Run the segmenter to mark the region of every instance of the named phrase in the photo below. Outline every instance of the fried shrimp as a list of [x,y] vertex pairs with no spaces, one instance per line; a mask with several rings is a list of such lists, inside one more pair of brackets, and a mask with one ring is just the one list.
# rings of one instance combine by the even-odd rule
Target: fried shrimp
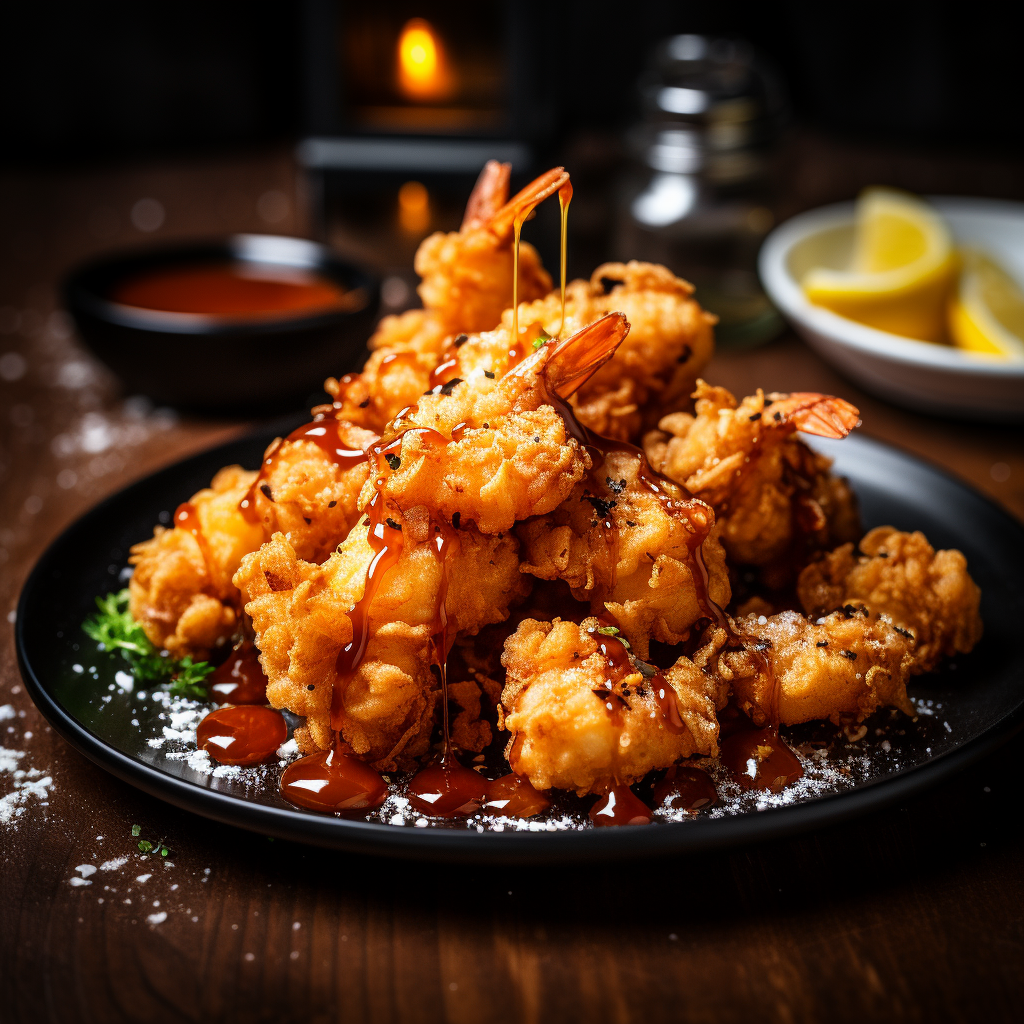
[[669,766],[693,754],[717,754],[719,690],[715,681],[690,663],[681,663],[661,676],[645,665],[642,671],[617,639],[602,633],[598,620],[590,617],[580,625],[558,619],[548,623],[526,618],[506,642],[502,661],[508,673],[502,699],[505,710],[504,726],[511,734],[506,755],[513,770],[539,789],[557,788],[577,791],[578,795],[603,791],[613,784],[635,782],[654,769]]
[[[627,263],[607,263],[597,268],[589,281],[577,280],[567,285],[563,334],[573,332],[611,311],[623,312],[630,324],[630,334],[613,359],[580,388],[572,403],[580,421],[595,433],[616,440],[638,439],[643,429],[653,427],[659,416],[688,402],[698,375],[712,356],[714,316],[705,312],[692,297],[693,287],[661,265],[631,261]],[[538,324],[554,337],[562,326],[560,293],[556,291],[537,301],[519,306],[519,326]],[[502,324],[511,327],[512,311],[503,313]]]
[[260,541],[279,532],[284,533],[300,559],[321,563],[347,535],[359,516],[356,500],[370,472],[365,450],[378,439],[376,434],[343,421],[322,418],[300,428],[286,439],[277,439],[267,450],[261,470],[243,502],[243,512],[253,506],[249,518],[261,524],[263,531]]
[[709,602],[723,608],[731,598],[724,553],[718,541],[712,508],[653,478],[640,451],[611,450],[552,514],[532,518],[516,526],[523,548],[523,571],[547,580],[560,579],[568,583],[576,600],[588,601],[594,614],[609,614],[641,656],[646,656],[650,639],[676,644],[687,638],[694,624],[711,614]]
[[[483,171],[471,197],[459,232],[433,234],[419,246],[415,266],[422,279],[418,289],[425,308],[383,318],[369,345],[372,352],[361,373],[328,380],[325,387],[332,396],[337,416],[380,433],[402,409],[413,404],[428,387],[431,373],[442,360],[445,348],[457,335],[491,330],[499,324],[503,312],[512,303],[513,222],[558,190],[569,178],[561,167],[546,172],[506,203],[510,167],[491,160]],[[519,296],[528,301],[545,295],[552,284],[534,249],[526,243],[519,244]]]
[[[507,202],[500,202],[507,195],[510,167],[491,162],[486,166],[470,199],[462,226],[458,232],[432,234],[422,243],[416,255],[415,268],[422,280],[418,290],[425,308],[434,311],[451,333],[491,330],[513,302],[513,224],[568,182],[570,176],[559,166],[542,174]],[[553,287],[534,247],[521,242],[518,259],[518,294],[523,302],[542,297]]]
[[721,540],[731,562],[762,567],[799,563],[803,552],[823,549],[859,535],[855,498],[845,482],[829,474],[830,460],[814,452],[795,436],[797,431],[833,438],[845,437],[859,422],[857,409],[840,398],[811,393],[765,396],[761,391],[738,402],[726,389],[699,382],[695,394],[696,416],[678,412],[662,418],[659,430],[646,435],[644,447],[654,467],[714,507],[721,529]]
[[[282,533],[244,560],[234,580],[245,596],[269,684],[266,692],[272,705],[306,717],[305,748],[331,748],[335,731],[352,752],[380,769],[393,768],[427,752],[439,687],[431,666],[441,606],[452,636],[473,633],[486,624],[505,618],[509,605],[527,592],[518,570],[517,543],[510,535],[488,537],[471,530],[460,531],[449,552],[440,559],[429,535],[414,541],[412,524],[388,518],[388,523],[372,522],[369,533],[359,525],[322,567],[301,561]],[[377,527],[400,552],[392,565],[377,575],[370,569],[380,552],[370,542]],[[346,660],[346,651],[361,650],[361,657]]]
[[914,674],[933,670],[943,657],[970,651],[981,637],[980,590],[968,574],[965,556],[958,550],[935,550],[921,532],[905,533],[886,526],[873,529],[859,543],[860,554],[855,554],[853,544],[845,544],[803,569],[797,584],[799,598],[808,615],[821,616],[840,608],[863,608],[886,619],[910,641]]
[[202,489],[176,511],[173,529],[156,526],[152,539],[133,545],[129,561],[135,568],[129,584],[131,614],[156,646],[165,648],[174,656],[206,657],[209,650],[232,634],[237,624],[238,592],[230,580],[245,554],[258,548],[264,540],[262,526],[248,522],[238,508],[257,474],[232,465],[219,471],[208,489]]
[[393,425],[391,432],[370,450],[390,472],[367,483],[362,499],[365,504],[374,489],[408,513],[420,505],[433,510],[450,523],[471,523],[486,534],[507,531],[518,520],[555,509],[591,466],[590,455],[568,431],[564,418],[555,406],[560,392],[568,393],[614,353],[629,329],[622,314],[610,314],[562,343],[549,340],[502,379],[477,378],[471,382],[456,378],[436,388]]
[[909,641],[884,619],[867,615],[847,616],[840,612],[811,621],[796,612],[786,611],[770,617],[752,615],[734,621],[735,628],[759,657],[748,651],[724,651],[718,663],[718,672],[729,682],[737,705],[757,723],[792,725],[818,719],[829,719],[836,723],[862,720],[880,707],[893,706],[911,715],[914,711],[906,696],[906,683],[912,666]]

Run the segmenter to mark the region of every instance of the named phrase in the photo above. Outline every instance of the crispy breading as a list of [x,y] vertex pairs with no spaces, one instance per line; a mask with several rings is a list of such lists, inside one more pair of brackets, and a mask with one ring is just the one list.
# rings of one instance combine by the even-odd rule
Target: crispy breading
[[655,768],[666,767],[694,754],[717,754],[716,682],[691,664],[674,666],[657,684],[670,687],[682,724],[674,729],[654,694],[651,681],[632,665],[622,678],[614,679],[608,658],[598,648],[597,619],[590,618],[581,625],[556,619],[550,622],[525,619],[506,643],[502,659],[508,680],[502,695],[505,728],[512,734],[506,753],[513,771],[529,779],[536,789],[557,788],[575,790],[579,795],[599,791],[613,783],[633,783]]
[[[843,436],[856,422],[856,410],[841,400],[821,395],[770,396],[767,400],[762,390],[738,403],[728,390],[699,382],[695,393],[696,417],[682,412],[662,418],[659,430],[646,435],[644,447],[653,466],[715,508],[723,544],[731,562],[765,567],[807,559],[804,552],[818,550],[852,539],[860,532],[854,496],[845,482],[829,475],[831,460],[812,451],[796,435],[797,430],[824,433],[836,420],[833,436]],[[823,413],[827,418],[825,425],[805,419],[809,412],[815,419]]]
[[431,668],[431,637],[436,631],[443,572],[448,579],[445,606],[452,632],[466,634],[506,617],[509,605],[527,591],[518,572],[518,545],[511,535],[487,536],[468,530],[460,531],[444,567],[427,542],[407,542],[397,563],[385,573],[368,611],[368,640],[364,656],[353,673],[342,679],[337,668],[338,654],[354,639],[351,612],[364,591],[367,569],[374,555],[365,530],[357,526],[322,567],[301,561],[281,533],[244,560],[234,580],[245,596],[268,681],[269,703],[307,717],[310,740],[322,749],[332,744],[331,701],[337,690],[341,737],[356,754],[382,769],[404,763],[426,751],[433,725],[438,682]]
[[[572,402],[580,422],[602,436],[618,440],[638,439],[644,428],[653,427],[661,415],[687,404],[698,375],[712,356],[714,316],[705,312],[692,297],[693,287],[661,265],[631,261],[627,263],[606,263],[596,269],[589,281],[579,280],[567,284],[563,336],[568,336],[610,312],[622,312],[630,324],[630,333],[614,357],[581,387]],[[519,307],[519,325],[540,324],[553,337],[561,325],[560,292],[554,291],[542,299]],[[502,314],[502,325],[511,328],[512,314],[511,309]]]
[[437,365],[448,342],[452,336],[446,325],[430,310],[416,309],[382,318],[368,344],[371,351],[361,372],[347,374],[339,379],[329,378],[323,386],[334,400],[334,415],[380,434],[402,409],[414,404],[427,387],[431,370]]
[[956,549],[936,551],[921,532],[905,533],[886,525],[872,530],[860,541],[860,555],[856,555],[852,544],[845,544],[804,569],[798,580],[798,595],[807,614],[815,617],[845,606],[866,607],[875,615],[882,615],[911,636],[914,674],[934,670],[942,657],[970,651],[981,638],[980,591],[968,573],[965,556]]
[[523,521],[515,528],[523,546],[523,571],[547,580],[562,579],[570,585],[574,599],[588,601],[594,614],[609,613],[642,658],[646,655],[650,639],[676,644],[687,638],[693,624],[709,614],[707,598],[721,607],[729,603],[730,589],[724,553],[716,535],[713,510],[699,502],[686,503],[681,495],[674,495],[675,515],[644,482],[639,455],[610,450],[603,460],[554,512]]
[[836,722],[862,720],[880,707],[893,706],[913,715],[905,690],[912,663],[909,641],[882,618],[862,614],[849,617],[840,612],[811,621],[793,610],[770,616],[749,615],[734,622],[745,643],[758,651],[723,652],[717,668],[731,686],[738,706],[756,722],[789,725],[826,718]]
[[[268,448],[261,482],[254,495],[256,512],[263,527],[262,539],[278,532],[284,533],[301,560],[321,563],[347,535],[359,516],[357,501],[361,489],[369,474],[369,464],[365,461],[353,464],[339,464],[313,441],[301,440],[275,442]],[[365,450],[379,438],[375,433],[340,421],[336,427],[339,446],[349,450]]]
[[483,377],[470,381],[452,382],[421,398],[416,409],[393,425],[394,443],[385,449],[387,463],[377,466],[381,476],[367,482],[361,500],[364,506],[375,489],[405,512],[422,505],[451,521],[471,522],[485,533],[508,531],[517,520],[554,510],[592,465],[588,452],[569,431],[562,415],[552,404],[561,386],[571,387],[572,377],[608,358],[628,330],[621,315],[613,314],[587,327],[560,345],[549,341],[501,379]]
[[237,624],[238,593],[231,580],[244,555],[258,547],[264,539],[261,525],[247,522],[237,507],[257,474],[232,465],[219,471],[208,488],[201,490],[190,499],[201,527],[200,538],[178,525],[171,529],[156,526],[152,539],[133,545],[129,561],[135,568],[129,584],[131,614],[156,646],[165,648],[176,657],[205,657],[211,648],[231,635]]
[[[513,218],[550,195],[568,178],[560,167],[545,173],[507,202],[510,166],[488,161],[468,202],[465,218],[459,232],[436,232],[423,241],[416,252],[415,269],[422,279],[417,289],[425,308],[383,318],[369,343],[371,353],[362,372],[329,379],[325,385],[339,417],[381,433],[403,408],[413,405],[428,386],[431,371],[441,362],[444,349],[458,334],[486,332],[497,326],[513,299]],[[525,242],[520,243],[518,273],[520,301],[528,302],[546,295],[552,284],[534,248]]]

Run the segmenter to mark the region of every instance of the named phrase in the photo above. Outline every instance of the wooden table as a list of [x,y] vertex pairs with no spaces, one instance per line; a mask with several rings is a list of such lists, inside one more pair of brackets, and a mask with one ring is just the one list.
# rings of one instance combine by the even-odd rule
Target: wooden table
[[[0,609],[7,617],[0,640],[0,731],[22,777],[0,773],[12,818],[0,826],[0,1018],[4,1021],[475,1021],[947,1021],[1019,1019],[1024,961],[1023,793],[1016,772],[1024,738],[907,805],[837,828],[715,856],[581,868],[481,869],[368,860],[265,839],[180,812],[112,779],[57,738],[28,701],[15,664],[11,620],[21,582],[46,544],[85,509],[131,480],[240,431],[242,423],[182,418],[118,396],[112,379],[78,347],[54,305],[53,282],[70,264],[94,251],[144,237],[131,226],[130,211],[138,198],[157,197],[167,213],[160,237],[243,229],[300,230],[295,173],[286,155],[273,154],[144,168],[0,177],[0,412]],[[751,355],[717,355],[707,377],[742,393],[754,388],[835,391],[860,405],[866,431],[947,467],[1024,518],[1024,448],[1020,430],[939,420],[898,410],[857,391],[791,335]],[[805,171],[804,205],[839,197],[917,158],[853,151],[866,170],[853,174],[850,152],[811,138],[800,143],[817,174]],[[952,164],[959,181],[975,181],[1019,182],[984,163]],[[168,844],[167,860],[142,859],[132,827]],[[830,167],[842,169],[844,193],[833,195],[820,187]]]

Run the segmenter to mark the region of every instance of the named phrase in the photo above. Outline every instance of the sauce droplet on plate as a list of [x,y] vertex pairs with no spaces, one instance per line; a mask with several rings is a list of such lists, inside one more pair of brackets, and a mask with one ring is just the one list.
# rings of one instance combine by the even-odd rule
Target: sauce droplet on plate
[[418,772],[409,783],[407,794],[411,805],[422,813],[440,817],[457,817],[472,814],[481,807],[488,798],[489,782],[478,773],[460,764],[452,757],[432,764]]
[[671,767],[664,777],[654,786],[653,795],[659,805],[692,813],[714,806],[718,801],[718,794],[712,778],[702,769],[685,765]]
[[387,784],[380,774],[360,760],[335,748],[301,758],[289,765],[282,774],[280,785],[281,796],[295,805],[319,812],[336,812],[357,811],[379,807],[387,796]]
[[741,729],[733,732],[722,740],[720,750],[720,759],[742,788],[778,792],[799,779],[803,774],[803,769],[798,759],[772,727]]
[[206,750],[213,759],[224,764],[244,766],[256,764],[271,757],[287,738],[287,724],[279,712],[260,706],[239,705],[218,709],[206,716],[197,728],[197,748]]
[[212,673],[210,691],[212,699],[222,704],[245,705],[262,705],[267,703],[266,688],[268,680],[259,661],[259,651],[251,641],[243,641],[234,647],[227,659]]
[[587,813],[595,827],[634,825],[650,824],[653,817],[651,809],[638,798],[627,785],[620,784],[611,788]]
[[491,813],[514,817],[526,818],[534,816],[544,811],[550,806],[551,802],[547,795],[536,790],[527,779],[514,773],[510,773],[488,783],[488,797],[483,807]]

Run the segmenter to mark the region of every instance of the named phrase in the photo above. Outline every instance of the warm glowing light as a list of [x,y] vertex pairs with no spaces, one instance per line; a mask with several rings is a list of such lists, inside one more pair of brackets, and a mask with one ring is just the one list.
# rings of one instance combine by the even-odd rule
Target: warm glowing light
[[409,234],[418,235],[425,233],[430,223],[430,212],[429,193],[424,185],[415,181],[409,181],[401,186],[398,194],[400,227]]
[[438,100],[447,97],[451,91],[451,77],[442,42],[428,22],[418,17],[408,20],[401,33],[398,45],[398,82],[401,90],[408,98],[416,100]]

